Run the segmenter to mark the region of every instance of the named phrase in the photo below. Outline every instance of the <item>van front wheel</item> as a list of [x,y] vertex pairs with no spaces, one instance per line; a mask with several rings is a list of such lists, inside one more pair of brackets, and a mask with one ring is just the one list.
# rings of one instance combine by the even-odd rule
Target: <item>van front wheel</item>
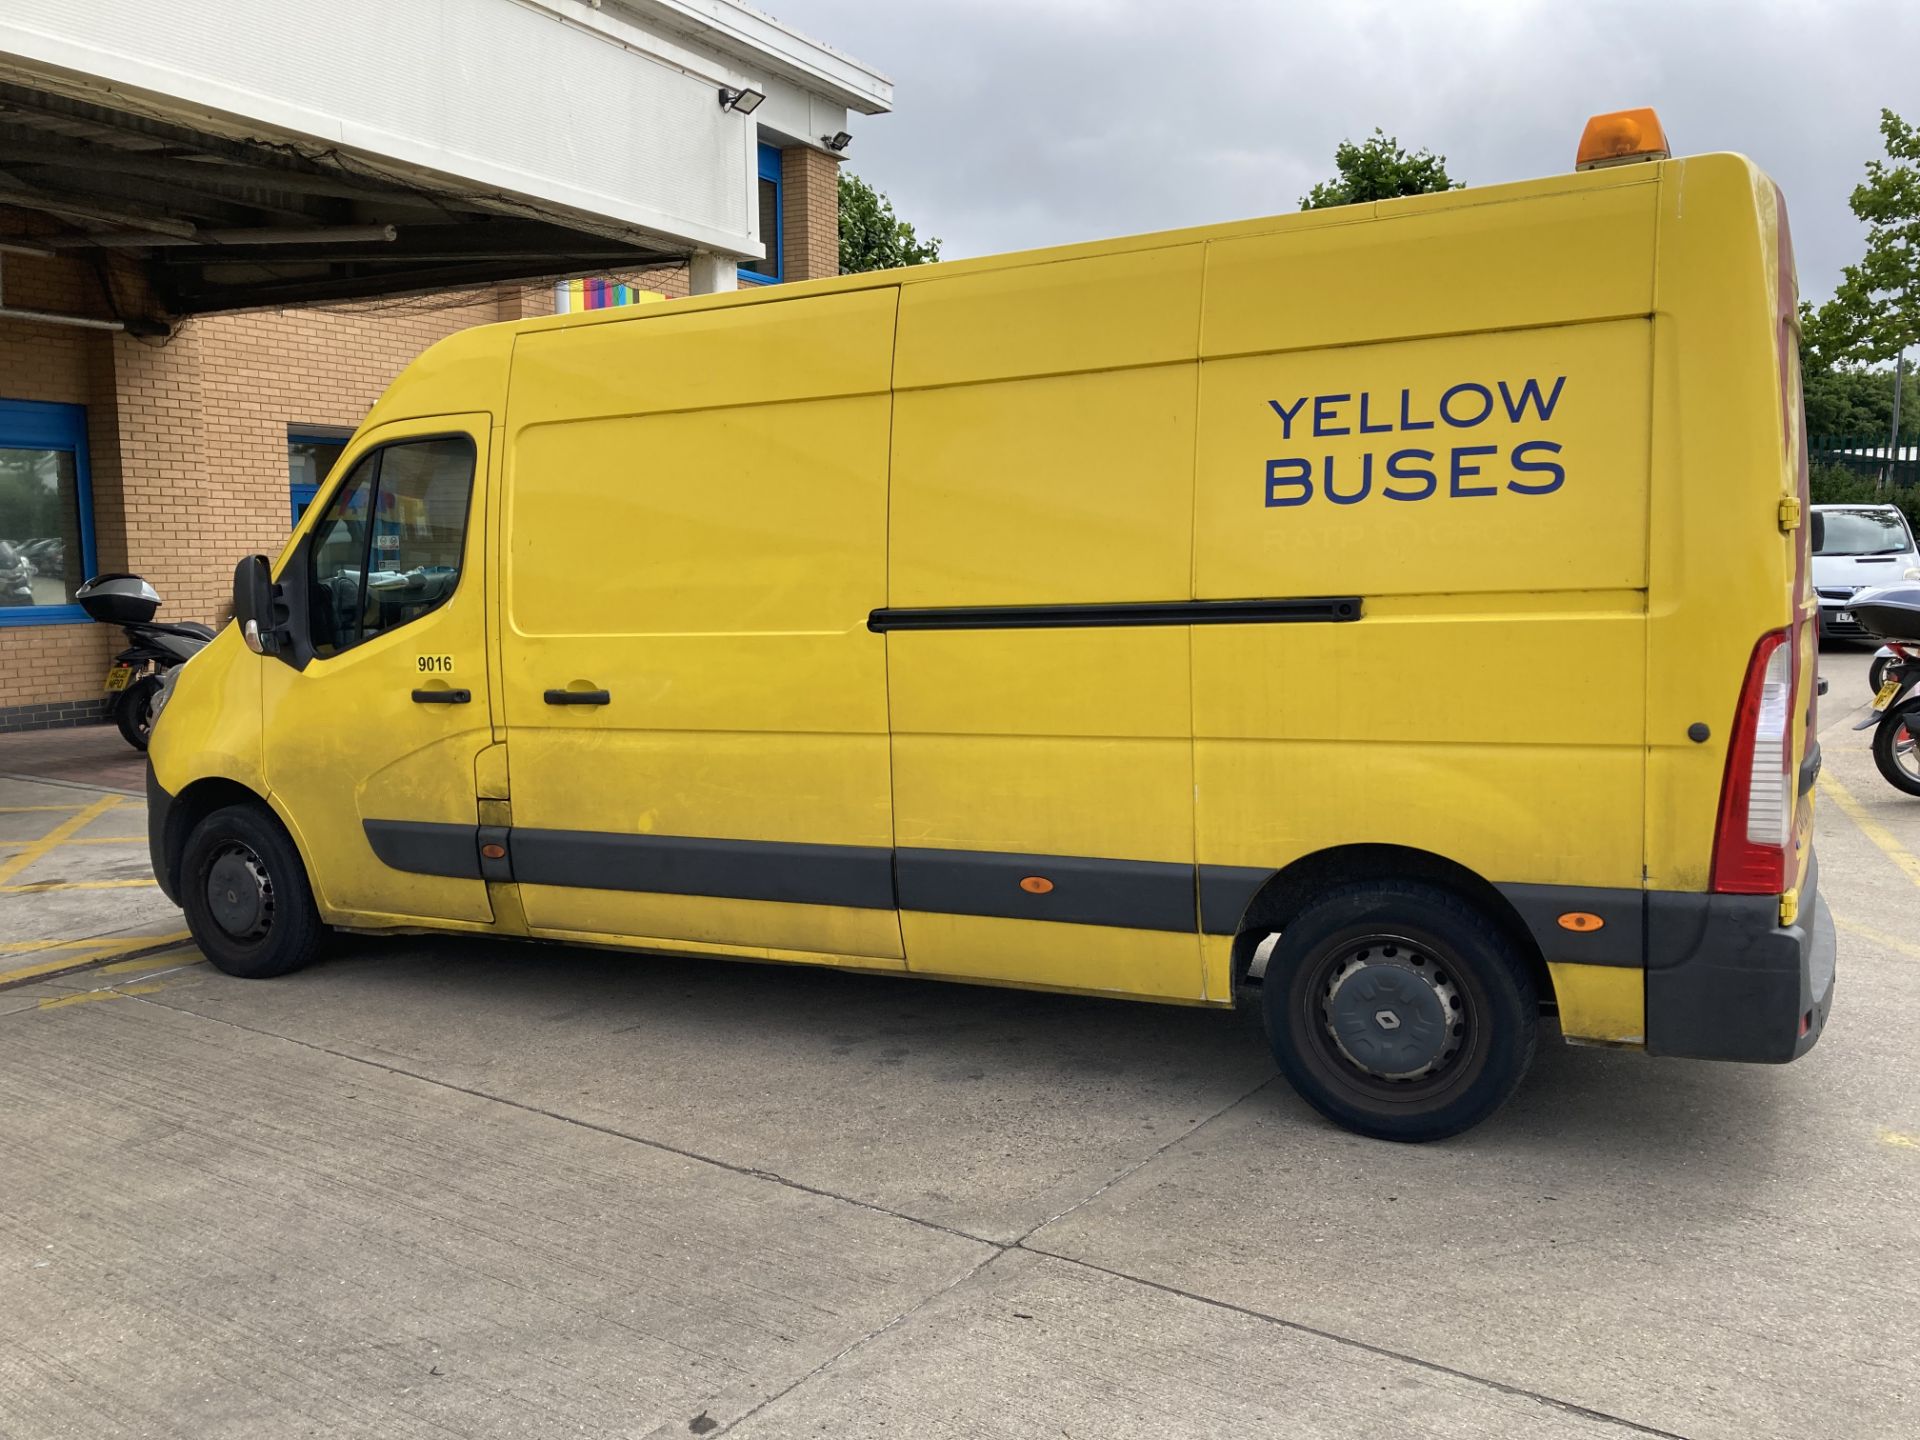
[[277,819],[257,805],[233,805],[211,812],[195,826],[187,841],[181,863],[181,900],[193,938],[210,961],[221,971],[241,978],[268,978],[286,974],[310,963],[324,933],[299,853]]
[[1457,1134],[1488,1118],[1512,1094],[1531,1062],[1537,1039],[1537,987],[1530,971],[1507,937],[1479,911],[1448,891],[1423,883],[1393,881],[1350,885],[1330,892],[1286,926],[1274,950],[1261,985],[1269,1038],[1278,1066],[1302,1097],[1333,1122],[1362,1135],[1400,1141],[1430,1141]]

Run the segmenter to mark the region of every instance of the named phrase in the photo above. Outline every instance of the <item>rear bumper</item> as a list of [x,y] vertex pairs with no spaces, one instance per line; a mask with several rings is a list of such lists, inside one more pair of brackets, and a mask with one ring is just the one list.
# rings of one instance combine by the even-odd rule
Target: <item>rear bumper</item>
[[1804,1054],[1816,1042],[1830,1010],[1835,979],[1837,943],[1832,918],[1818,891],[1818,857],[1810,862],[1795,925],[1779,924],[1779,897],[1655,892],[1647,893],[1646,1050],[1659,1055],[1783,1064]]

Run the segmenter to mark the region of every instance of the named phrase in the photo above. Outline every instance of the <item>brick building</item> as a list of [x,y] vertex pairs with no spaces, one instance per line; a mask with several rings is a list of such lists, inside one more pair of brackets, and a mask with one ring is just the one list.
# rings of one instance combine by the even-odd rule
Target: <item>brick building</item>
[[[45,177],[45,199],[8,187],[0,205],[0,732],[103,719],[102,679],[121,632],[83,619],[70,596],[87,574],[126,570],[148,577],[165,599],[161,620],[223,620],[236,559],[251,552],[276,553],[344,440],[388,382],[428,344],[467,326],[552,312],[558,278],[586,273],[674,297],[742,284],[775,284],[837,273],[837,168],[847,110],[884,111],[891,90],[883,78],[733,0],[608,0],[600,6],[463,0],[469,19],[522,25],[526,13],[550,10],[570,28],[528,33],[541,44],[577,43],[583,30],[605,27],[628,64],[646,42],[673,62],[672,82],[684,90],[690,55],[710,54],[724,83],[690,98],[668,88],[689,153],[632,159],[633,187],[606,208],[632,212],[619,223],[539,199],[540,176],[508,207],[475,179],[468,211],[383,271],[364,262],[367,211],[448,208],[449,171],[380,172],[389,194],[372,195],[367,171],[336,169],[338,150],[313,151],[290,170],[251,171],[213,202],[204,175],[222,158],[239,174],[251,140],[287,148],[271,127],[154,94],[132,118],[115,115],[85,81],[36,70],[30,44],[0,18],[0,150],[59,156],[85,138],[103,142],[69,171],[8,166],[12,179]],[[323,215],[348,243],[299,227],[296,197],[331,187],[354,204]],[[240,237],[297,241],[299,265],[238,265]],[[713,198],[713,215],[670,232],[660,216],[689,196]],[[120,8],[132,24],[146,13],[248,10],[249,3]],[[225,222],[224,250],[185,234],[211,214]],[[80,192],[82,180],[128,173],[123,193]],[[667,86],[649,71],[637,83],[635,105],[666,105],[649,87]],[[475,237],[502,237],[490,251],[432,254]],[[175,209],[165,191],[180,161],[191,162]],[[528,64],[529,37],[511,31],[500,42]],[[249,307],[248,275],[262,298],[286,296],[294,303]],[[417,281],[440,275],[467,283],[427,288]],[[9,135],[22,117],[40,129]],[[558,171],[550,188],[572,199]]]

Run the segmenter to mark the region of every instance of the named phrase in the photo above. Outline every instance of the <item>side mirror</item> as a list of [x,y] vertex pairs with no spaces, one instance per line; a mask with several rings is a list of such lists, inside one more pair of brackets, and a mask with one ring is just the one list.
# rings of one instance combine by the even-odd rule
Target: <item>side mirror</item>
[[238,563],[234,576],[233,605],[235,620],[249,649],[258,655],[277,655],[281,653],[288,632],[283,609],[278,600],[266,556],[252,554]]

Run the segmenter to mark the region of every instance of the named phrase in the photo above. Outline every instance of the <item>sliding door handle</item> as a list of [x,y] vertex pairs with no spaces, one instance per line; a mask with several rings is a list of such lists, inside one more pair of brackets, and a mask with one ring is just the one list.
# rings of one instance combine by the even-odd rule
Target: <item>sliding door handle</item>
[[610,694],[606,689],[586,690],[576,690],[556,688],[549,688],[544,693],[545,702],[550,705],[583,705],[602,706],[610,703]]
[[465,704],[471,701],[470,691],[466,689],[413,689],[411,698],[415,703],[428,704]]

